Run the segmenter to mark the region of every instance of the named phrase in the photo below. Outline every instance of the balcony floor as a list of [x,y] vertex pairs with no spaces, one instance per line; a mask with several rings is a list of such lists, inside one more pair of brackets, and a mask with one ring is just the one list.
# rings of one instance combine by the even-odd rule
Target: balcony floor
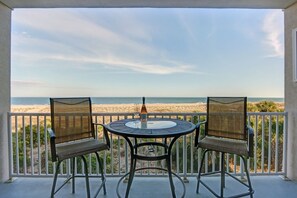
[[[32,198],[49,197],[52,183],[52,178],[17,178],[11,183],[0,183],[0,197],[18,198],[21,197],[25,198],[28,197]],[[251,178],[253,187],[255,191],[254,197],[265,198],[277,198],[282,197],[291,198],[296,197],[297,189],[297,182],[283,180],[280,176],[252,176]],[[136,177],[133,182],[129,197],[134,198],[149,198],[153,197],[155,198],[159,197],[163,198],[171,197],[169,185],[167,177]],[[76,178],[76,193],[71,195],[71,184],[65,186],[55,197],[71,198],[82,197],[86,197],[84,178]],[[202,186],[200,188],[200,194],[195,194],[196,182],[196,177],[189,177],[189,183],[186,183],[186,198],[197,197],[213,197],[211,193]],[[106,197],[101,190],[98,197],[112,198],[116,197],[116,186],[119,179],[118,177],[107,177],[107,193]],[[237,185],[236,181],[230,183],[230,179],[227,177],[226,188],[227,195],[231,192],[238,192],[233,189],[240,190],[241,187]],[[219,177],[208,177],[203,180],[207,182],[211,185],[219,189]],[[182,195],[181,184],[178,180],[174,180],[175,185],[178,198]],[[91,177],[90,181],[92,194],[93,194],[97,179]],[[122,182],[119,189],[122,195],[124,194],[126,185]],[[61,178],[58,182],[62,182]],[[243,187],[244,191],[247,188]],[[230,189],[232,185],[232,191]]]

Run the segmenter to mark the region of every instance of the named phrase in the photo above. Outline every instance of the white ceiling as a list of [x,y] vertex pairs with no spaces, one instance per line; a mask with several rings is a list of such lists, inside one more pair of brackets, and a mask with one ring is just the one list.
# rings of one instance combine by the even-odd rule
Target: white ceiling
[[0,4],[1,3],[13,9],[16,8],[66,8],[71,7],[75,8],[82,7],[88,7],[92,8],[99,7],[139,7],[174,8],[191,8],[189,7],[196,8],[266,8],[283,9],[288,7],[297,1],[297,0],[0,0]]

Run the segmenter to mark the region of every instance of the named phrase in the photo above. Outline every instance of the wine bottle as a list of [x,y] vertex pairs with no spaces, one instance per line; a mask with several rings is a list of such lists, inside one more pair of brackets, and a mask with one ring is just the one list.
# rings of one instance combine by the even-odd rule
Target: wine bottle
[[145,97],[143,97],[142,100],[143,103],[141,108],[140,115],[141,124],[141,128],[147,128],[147,113],[148,115],[145,103]]

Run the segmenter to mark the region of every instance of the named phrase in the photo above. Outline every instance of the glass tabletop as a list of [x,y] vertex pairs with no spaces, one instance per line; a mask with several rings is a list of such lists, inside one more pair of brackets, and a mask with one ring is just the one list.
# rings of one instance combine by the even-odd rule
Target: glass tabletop
[[167,121],[150,120],[146,122],[148,123],[141,123],[141,121],[139,120],[135,120],[133,121],[132,121],[125,123],[125,126],[136,129],[165,129],[173,127],[177,125],[176,122],[170,121],[165,120]]
[[126,137],[145,138],[160,138],[175,137],[188,134],[195,130],[196,126],[192,123],[185,120],[174,119],[158,118],[149,118],[146,125],[141,124],[140,120],[136,119],[125,119],[112,122],[106,125],[107,130],[112,133]]

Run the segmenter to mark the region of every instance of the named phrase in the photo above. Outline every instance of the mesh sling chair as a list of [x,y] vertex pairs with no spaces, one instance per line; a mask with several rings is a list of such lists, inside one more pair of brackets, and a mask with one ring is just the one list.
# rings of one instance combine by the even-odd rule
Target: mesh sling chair
[[[88,171],[88,165],[84,155],[92,153],[95,153],[99,166],[102,181],[95,195],[95,198],[103,187],[104,193],[106,195],[105,179],[102,162],[97,152],[109,149],[110,144],[108,135],[104,125],[98,124],[94,124],[92,121],[92,115],[91,98],[50,98],[51,116],[51,127],[48,131],[50,135],[50,140],[52,161],[56,163],[56,168],[51,193],[52,198],[66,183],[72,179],[72,193],[75,193],[75,177],[85,177],[82,175],[75,175],[75,158],[80,157],[82,158],[85,175],[87,197],[90,197],[90,191]],[[72,175],[55,191],[58,173],[60,169],[61,162],[68,159],[71,159]],[[95,125],[99,125],[103,126],[103,134],[106,141],[100,141],[96,139],[95,129]]]
[[[199,122],[196,128],[195,142],[195,146],[203,150],[202,158],[197,178],[197,184],[196,193],[199,193],[199,185],[200,183],[208,189],[211,193],[217,197],[224,197],[225,179],[225,175],[228,175],[247,187],[247,191],[243,193],[231,196],[232,197],[240,197],[250,195],[252,198],[254,192],[252,188],[248,170],[247,167],[247,159],[253,155],[253,129],[246,124],[247,120],[247,97],[207,97],[207,121],[200,123]],[[235,154],[243,160],[244,169],[247,179],[247,184],[229,173],[225,169],[225,153]],[[220,152],[221,154],[220,170],[201,174],[203,165],[209,164],[205,160],[205,154],[210,151]],[[220,196],[203,181],[201,177],[208,175],[217,174],[221,173],[221,179]],[[205,125],[204,136],[199,138],[200,128],[203,123]]]

